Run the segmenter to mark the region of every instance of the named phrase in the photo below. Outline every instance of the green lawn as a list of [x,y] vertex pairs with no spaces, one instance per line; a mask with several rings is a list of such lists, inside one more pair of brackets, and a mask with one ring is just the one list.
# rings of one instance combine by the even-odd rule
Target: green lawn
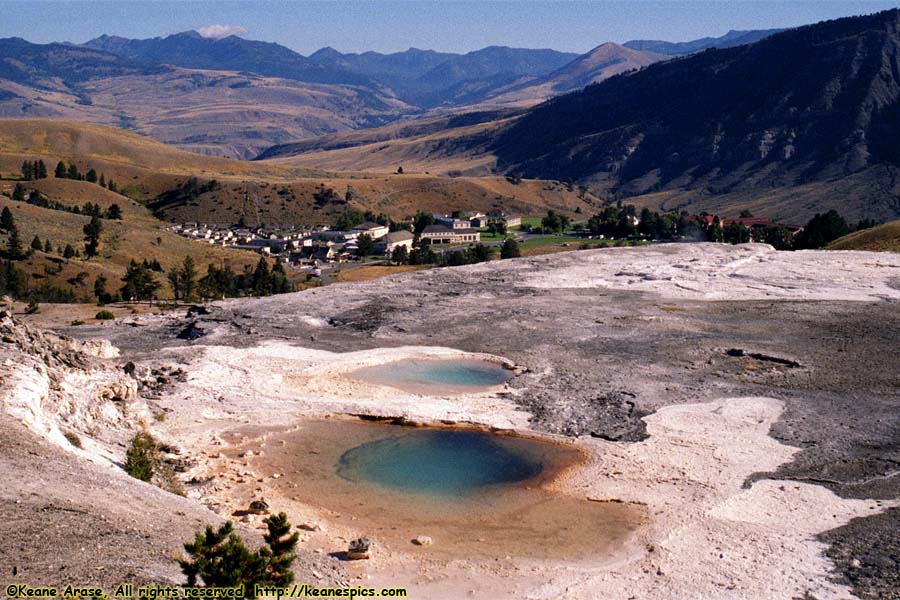
[[486,229],[481,230],[481,235],[480,237],[481,241],[499,241],[504,239],[508,237],[514,237],[514,235],[510,233],[504,235],[494,234],[489,233]]
[[527,227],[540,227],[543,216],[532,216],[530,217],[522,217],[522,222],[521,226],[512,227],[511,230],[518,231],[524,226]]
[[524,248],[564,243],[571,243],[575,244],[588,243],[592,245],[604,245],[605,240],[593,240],[571,236],[558,236],[548,235],[535,238],[532,238],[520,243],[520,246]]

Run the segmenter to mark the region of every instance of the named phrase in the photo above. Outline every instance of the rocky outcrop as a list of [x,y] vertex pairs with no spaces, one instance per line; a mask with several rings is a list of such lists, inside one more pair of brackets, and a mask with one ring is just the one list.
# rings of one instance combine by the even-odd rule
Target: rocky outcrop
[[16,320],[7,309],[0,312],[0,410],[14,417],[34,432],[64,448],[81,452],[110,461],[120,461],[121,446],[136,428],[152,421],[151,410],[138,394],[138,382],[108,360],[118,355],[116,349],[104,341],[83,342],[36,329]]

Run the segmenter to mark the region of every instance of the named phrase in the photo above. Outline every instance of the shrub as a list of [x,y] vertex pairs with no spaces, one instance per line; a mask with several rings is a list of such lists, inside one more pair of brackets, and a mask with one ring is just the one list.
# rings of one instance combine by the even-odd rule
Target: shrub
[[518,243],[512,238],[507,238],[501,247],[500,256],[501,254],[501,259],[514,258],[522,256]]
[[143,431],[136,434],[132,440],[130,446],[126,452],[126,458],[124,466],[125,471],[131,476],[137,479],[147,482],[151,481],[153,476],[156,450],[156,444],[152,437],[149,433]]
[[290,534],[290,526],[286,513],[271,516],[265,520],[268,530],[264,538],[267,545],[253,552],[248,549],[241,538],[235,534],[232,523],[228,521],[216,531],[208,525],[203,533],[198,531],[193,542],[184,543],[184,547],[189,556],[187,560],[179,560],[180,566],[188,581],[188,586],[195,587],[201,580],[205,586],[215,588],[244,586],[246,597],[255,598],[254,584],[283,587],[293,583],[293,574],[290,568],[295,558],[294,549],[298,539],[298,533]]
[[64,436],[69,443],[73,446],[80,449],[82,448],[82,443],[79,437],[73,432],[64,432]]
[[95,319],[100,320],[111,320],[115,319],[115,315],[111,312],[107,310],[101,310],[95,315]]

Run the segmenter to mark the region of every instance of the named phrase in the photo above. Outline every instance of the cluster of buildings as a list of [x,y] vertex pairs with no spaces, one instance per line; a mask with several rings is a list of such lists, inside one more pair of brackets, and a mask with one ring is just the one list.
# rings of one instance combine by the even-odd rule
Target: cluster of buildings
[[[374,243],[374,253],[390,257],[395,249],[402,246],[411,251],[415,237],[410,231],[402,230],[391,232],[387,225],[368,221],[355,226],[350,230],[334,230],[324,226],[309,228],[284,226],[276,227],[248,227],[191,223],[173,225],[168,230],[188,238],[221,246],[252,250],[264,254],[283,257],[292,263],[302,263],[306,261],[329,262],[350,260],[357,255],[359,237],[365,233]],[[422,243],[435,245],[476,243],[480,241],[479,228],[487,226],[491,221],[503,221],[509,228],[521,224],[521,218],[498,212],[492,213],[470,212],[456,217],[440,214],[433,215],[435,223],[424,228],[419,237]]]
[[[740,217],[733,219],[721,219],[720,224],[723,228],[732,225],[738,225],[746,227],[749,231],[750,241],[764,241],[763,237],[766,230],[775,227],[783,227],[790,236],[794,236],[804,229],[799,225],[778,223],[767,217]],[[685,219],[699,223],[707,227],[711,226],[717,217],[713,215],[690,215]]]
[[255,251],[262,254],[281,257],[292,263],[307,261],[330,262],[338,260],[349,260],[357,254],[359,236],[366,233],[374,242],[374,252],[389,256],[401,244],[411,250],[414,238],[413,234],[407,231],[390,232],[388,226],[372,222],[365,222],[348,231],[333,230],[325,226],[311,228],[291,227],[240,227],[228,225],[210,225],[191,223],[173,225],[168,230],[191,239],[221,246]]
[[[375,254],[390,257],[399,246],[412,250],[415,237],[413,233],[405,230],[391,231],[387,225],[368,221],[347,230],[334,230],[324,225],[312,228],[287,226],[271,227],[245,227],[230,225],[213,225],[190,223],[172,225],[169,230],[185,237],[210,244],[256,251],[262,254],[281,257],[288,262],[299,265],[350,260],[357,256],[359,236],[365,234],[372,240]],[[492,213],[470,212],[458,217],[434,214],[434,224],[426,226],[420,234],[421,243],[435,245],[476,243],[480,241],[479,228],[487,226],[491,221],[503,221],[509,228],[521,224],[521,218],[498,212]]]
[[456,216],[437,214],[433,214],[434,224],[425,227],[420,236],[422,240],[434,245],[443,244],[454,244],[475,243],[480,241],[480,228],[486,227],[492,222],[502,222],[508,227],[513,227],[521,225],[521,217],[513,216],[501,211],[486,213],[475,211],[470,211]]

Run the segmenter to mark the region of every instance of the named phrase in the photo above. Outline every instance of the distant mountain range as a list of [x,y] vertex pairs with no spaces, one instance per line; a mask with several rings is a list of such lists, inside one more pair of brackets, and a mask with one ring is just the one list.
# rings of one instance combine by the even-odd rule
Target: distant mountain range
[[18,39],[0,40],[0,118],[49,118],[112,125],[141,133],[184,149],[214,155],[251,158],[271,145],[323,134],[380,125],[416,110],[380,86],[360,86],[314,83],[231,70],[199,70],[123,57],[93,48],[63,44],[37,45]]
[[235,36],[218,39],[205,38],[191,31],[160,38],[139,40],[102,36],[85,43],[85,47],[110,53],[125,58],[146,63],[174,65],[187,68],[240,71],[307,82],[390,88],[399,98],[412,105],[425,108],[453,100],[461,84],[473,84],[482,89],[496,86],[522,76],[535,76],[550,72],[572,60],[579,55],[551,50],[536,50],[501,47],[489,47],[462,55],[413,49],[393,54],[366,53],[360,54],[343,54],[331,48],[323,48],[307,58],[279,44],[248,40]]
[[129,60],[116,55],[87,48],[62,44],[36,45],[19,38],[0,39],[0,79],[26,85],[44,85],[49,79],[58,79],[68,82],[77,83],[95,78],[146,75],[166,71],[166,67],[158,65],[148,65]]
[[[532,102],[540,101],[559,91],[567,91],[628,69],[638,68],[670,56],[695,52],[712,47],[727,47],[759,40],[779,30],[733,31],[719,38],[705,38],[688,42],[632,41],[622,45],[604,44],[583,55],[546,49],[527,49],[492,46],[464,54],[449,53],[411,48],[402,52],[386,54],[374,52],[344,54],[328,46],[307,57],[278,44],[248,40],[235,36],[220,39],[206,38],[194,31],[149,39],[137,40],[105,35],[89,41],[84,46],[136,61],[198,69],[239,71],[309,82],[390,88],[404,102],[423,109],[444,105],[469,105],[513,91],[541,86],[554,78],[554,71],[569,69],[547,88],[551,93],[518,95]],[[623,67],[608,69],[618,63]]]
[[203,37],[193,30],[164,37],[139,40],[105,35],[89,41],[83,46],[144,63],[173,65],[187,68],[229,71],[243,71],[260,75],[290,79],[307,82],[358,85],[371,85],[375,82],[366,76],[336,67],[325,66],[278,44],[244,39],[236,36],[230,36],[220,39]]
[[439,173],[445,164],[465,175],[491,172],[537,179],[581,182],[611,199],[653,195],[653,202],[713,212],[738,201],[745,208],[755,203],[769,213],[800,221],[826,205],[852,217],[893,218],[900,216],[900,40],[900,9],[867,16],[839,19],[777,33],[753,44],[711,50],[655,63],[554,98],[532,109],[475,125],[447,122],[445,131],[409,131],[409,137],[378,138],[378,129],[363,136],[348,134],[309,141],[305,149],[287,147],[267,153],[292,166],[365,164],[370,170],[388,169],[391,164],[413,164],[420,169]]
[[498,89],[479,101],[480,108],[510,106],[531,106],[556,95],[583,88],[592,83],[597,83],[618,74],[640,69],[656,62],[670,58],[665,55],[651,52],[634,50],[611,42],[607,42],[576,58],[563,66],[543,76],[521,78],[512,84]]
[[691,54],[710,48],[723,49],[755,42],[785,30],[783,29],[769,29],[767,30],[732,30],[720,37],[707,37],[685,42],[672,42],[656,40],[633,40],[625,43],[624,46],[639,51],[645,51],[672,56]]
[[[63,43],[35,44],[16,38],[0,40],[0,117],[46,117],[118,125],[192,151],[250,159],[270,147],[319,135],[370,127],[413,116],[529,107],[561,93],[669,58],[671,48],[659,53],[606,42],[583,55],[546,49],[527,49],[493,46],[461,55],[414,48],[398,53],[342,53],[326,47],[307,57],[278,44],[244,39],[240,37],[211,38],[189,31],[163,37],[135,39],[104,35],[81,45]],[[768,32],[744,32],[689,43],[691,50],[733,43],[738,39],[760,37]]]

